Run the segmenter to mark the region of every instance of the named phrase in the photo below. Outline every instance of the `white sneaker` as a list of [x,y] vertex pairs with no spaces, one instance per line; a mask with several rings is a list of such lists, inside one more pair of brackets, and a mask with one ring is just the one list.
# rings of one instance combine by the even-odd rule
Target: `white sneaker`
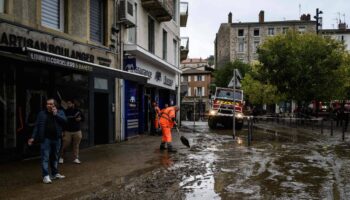
[[56,175],[52,177],[53,181],[55,179],[61,179],[65,178],[65,176],[58,173]]
[[47,177],[46,175],[43,179],[43,183],[48,184],[52,183],[51,179],[49,178],[51,177],[47,175]]
[[79,159],[75,159],[74,161],[73,159],[73,163],[80,164],[81,164],[81,161]]
[[59,164],[63,164],[64,163],[64,159],[63,158],[59,158]]

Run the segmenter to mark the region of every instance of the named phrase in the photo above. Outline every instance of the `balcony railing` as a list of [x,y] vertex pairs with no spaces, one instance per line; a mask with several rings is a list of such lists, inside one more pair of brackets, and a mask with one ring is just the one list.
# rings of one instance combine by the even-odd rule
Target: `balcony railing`
[[170,21],[173,17],[173,1],[171,0],[141,0],[143,8],[152,16],[159,22],[163,22]]
[[181,27],[185,27],[187,26],[188,12],[188,2],[180,2],[180,25]]
[[187,58],[189,51],[189,37],[181,37],[180,53],[180,57],[181,61],[187,59]]

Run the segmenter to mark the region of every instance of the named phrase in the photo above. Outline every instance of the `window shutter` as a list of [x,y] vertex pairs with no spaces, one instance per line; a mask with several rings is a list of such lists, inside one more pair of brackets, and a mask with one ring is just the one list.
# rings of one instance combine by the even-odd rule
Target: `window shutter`
[[205,91],[205,87],[202,87],[202,96],[206,96]]
[[197,81],[197,76],[195,74],[194,79],[194,81]]
[[191,87],[188,87],[188,92],[187,96],[191,96]]
[[93,41],[97,42],[102,43],[104,38],[103,37],[103,1],[101,0],[90,0],[90,39]]
[[202,81],[205,81],[205,75],[202,75]]
[[42,0],[42,4],[41,7],[42,11],[41,16],[42,20],[42,25],[48,27],[56,29],[60,29],[60,11],[61,13],[60,6],[60,0]]
[[188,78],[188,82],[191,82],[191,76],[189,74]]

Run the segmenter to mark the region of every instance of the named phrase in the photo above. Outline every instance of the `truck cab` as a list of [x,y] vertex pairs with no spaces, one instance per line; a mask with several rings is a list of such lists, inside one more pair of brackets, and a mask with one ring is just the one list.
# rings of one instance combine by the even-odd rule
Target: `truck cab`
[[[239,89],[234,90],[231,88],[227,88],[217,87],[214,96],[212,96],[212,103],[211,108],[209,112],[209,116],[208,121],[209,128],[213,129],[217,128],[217,125],[220,124],[225,127],[232,128],[233,122],[233,114],[235,113],[235,128],[238,130],[242,129],[244,116],[243,113],[243,90],[237,90]],[[234,111],[235,108],[235,112]]]

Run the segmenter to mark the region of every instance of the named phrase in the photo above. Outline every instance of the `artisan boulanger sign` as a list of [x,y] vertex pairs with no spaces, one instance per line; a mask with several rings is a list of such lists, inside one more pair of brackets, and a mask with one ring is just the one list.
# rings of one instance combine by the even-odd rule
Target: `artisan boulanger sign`
[[44,63],[61,66],[78,70],[87,71],[91,71],[94,69],[90,65],[73,61],[63,58],[55,56],[48,55],[40,53],[34,52],[28,52],[28,56],[30,59],[30,60],[39,62]]

